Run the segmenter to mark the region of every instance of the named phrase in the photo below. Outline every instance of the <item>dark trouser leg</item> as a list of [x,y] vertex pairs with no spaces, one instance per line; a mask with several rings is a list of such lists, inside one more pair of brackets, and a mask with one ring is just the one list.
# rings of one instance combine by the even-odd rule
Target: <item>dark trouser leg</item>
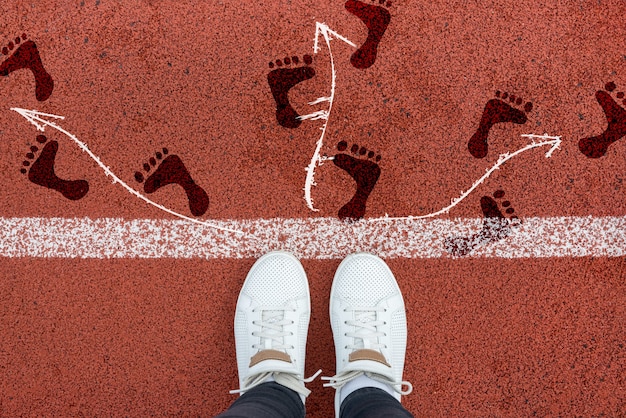
[[298,393],[279,384],[274,382],[268,382],[260,385],[248,391],[241,396],[223,413],[215,418],[303,418],[305,415],[305,408]]
[[397,399],[383,390],[376,388],[367,387],[358,390],[349,395],[344,401],[341,406],[340,413],[340,418],[413,418],[413,415],[406,410]]

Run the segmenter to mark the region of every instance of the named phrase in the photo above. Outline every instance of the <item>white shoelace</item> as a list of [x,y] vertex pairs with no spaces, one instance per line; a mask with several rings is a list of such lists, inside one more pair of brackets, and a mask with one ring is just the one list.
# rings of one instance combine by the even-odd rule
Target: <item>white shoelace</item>
[[[260,344],[254,344],[253,348],[260,351],[269,349],[276,350],[294,350],[293,346],[284,344],[284,337],[293,335],[293,333],[284,330],[284,326],[293,325],[294,322],[285,318],[285,311],[289,311],[296,312],[297,310],[291,303],[282,307],[268,306],[259,306],[252,310],[254,312],[261,311],[261,321],[253,321],[253,325],[260,327],[260,331],[252,331],[253,337],[260,337]],[[271,377],[278,383],[302,395],[306,398],[312,392],[303,384],[312,382],[323,371],[320,369],[312,376],[306,379],[302,376],[296,373],[274,372],[270,371],[248,376],[240,389],[230,391],[231,395],[245,392],[265,382]]]
[[231,390],[229,394],[236,394],[245,392],[267,381],[271,376],[279,384],[288,388],[302,395],[306,398],[312,392],[303,384],[312,382],[323,371],[320,369],[312,376],[306,379],[299,376],[300,375],[278,372],[266,372],[251,376],[248,377],[241,388],[237,390]]
[[[366,349],[377,350],[388,347],[380,343],[378,339],[386,335],[384,332],[378,331],[378,327],[386,325],[384,321],[376,319],[378,312],[385,312],[387,309],[380,307],[349,307],[343,310],[346,312],[351,311],[356,312],[355,319],[346,321],[346,325],[355,326],[355,331],[346,333],[346,336],[354,339],[354,344],[348,344],[347,348],[353,350]],[[349,382],[359,376],[364,375],[374,380],[390,386],[393,390],[402,395],[407,395],[411,393],[413,389],[412,384],[407,381],[396,381],[380,374],[363,371],[346,371],[331,377],[323,377],[320,379],[330,381],[322,386],[327,387],[332,387],[339,390]],[[402,390],[402,386],[406,386],[408,390]]]
[[354,344],[346,346],[353,350],[360,349],[371,349],[375,350],[387,347],[378,342],[378,338],[385,336],[385,333],[378,331],[378,327],[386,325],[385,321],[376,320],[377,312],[385,312],[386,308],[376,307],[349,307],[343,310],[346,312],[351,311],[356,312],[355,319],[346,321],[347,325],[355,327],[355,332],[347,332],[346,336],[354,339]]
[[294,312],[298,309],[290,304],[282,307],[260,306],[253,309],[253,312],[261,311],[261,321],[253,321],[253,324],[260,327],[260,331],[253,331],[252,336],[261,338],[261,344],[256,344],[252,347],[259,350],[270,349],[281,350],[294,349],[294,346],[288,346],[284,344],[284,337],[293,335],[293,333],[285,331],[284,327],[288,325],[293,325],[293,321],[285,319],[285,311],[290,311]]
[[[374,373],[359,371],[346,371],[331,377],[321,377],[321,381],[322,379],[330,382],[323,384],[323,387],[332,387],[339,390],[349,382],[360,376],[364,375],[367,377],[387,385],[391,387],[396,392],[402,395],[408,395],[412,392],[413,388],[411,383],[407,381],[396,381],[388,378],[388,377]],[[407,390],[402,390],[403,385],[407,387]]]

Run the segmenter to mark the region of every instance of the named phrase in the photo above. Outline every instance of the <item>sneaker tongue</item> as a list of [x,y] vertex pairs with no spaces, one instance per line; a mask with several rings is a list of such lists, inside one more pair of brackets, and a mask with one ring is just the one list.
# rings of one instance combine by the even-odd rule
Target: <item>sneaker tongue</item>
[[391,365],[387,361],[383,354],[375,350],[367,349],[361,349],[352,352],[349,356],[349,362],[354,362],[363,360],[372,361],[382,364],[387,367],[391,368]]
[[252,357],[249,367],[253,367],[258,364],[264,361],[272,360],[284,362],[288,363],[292,363],[291,357],[286,353],[276,350],[270,349],[260,351]]

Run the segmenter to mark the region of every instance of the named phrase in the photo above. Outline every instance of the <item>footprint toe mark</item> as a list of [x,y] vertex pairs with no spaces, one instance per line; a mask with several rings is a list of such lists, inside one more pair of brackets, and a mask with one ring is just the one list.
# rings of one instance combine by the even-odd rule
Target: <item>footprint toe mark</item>
[[484,158],[488,152],[488,136],[491,129],[495,124],[510,122],[517,124],[523,124],[527,122],[527,114],[532,110],[533,106],[531,102],[527,102],[521,110],[513,106],[519,106],[524,102],[521,98],[514,95],[510,95],[506,92],[496,91],[496,98],[490,99],[486,104],[482,114],[478,129],[471,138],[468,143],[468,149],[471,155],[477,158]]
[[144,184],[144,191],[149,194],[153,193],[165,186],[172,184],[176,184],[182,187],[187,195],[189,207],[191,212],[194,216],[201,216],[207,211],[209,204],[209,199],[205,190],[195,183],[189,172],[178,155],[170,154],[167,148],[163,148],[161,152],[156,152],[154,157],[149,158],[149,163],[144,163],[143,168],[147,173],[151,171],[153,167],[158,166],[155,171],[146,178],[142,172],[136,171],[134,175],[136,181]]
[[45,70],[38,50],[36,44],[32,41],[27,39],[24,33],[22,37],[23,42],[18,42],[19,38],[15,39],[15,44],[11,42],[1,50],[4,55],[8,55],[15,45],[17,48],[7,59],[0,64],[0,76],[7,76],[13,72],[22,69],[28,69],[33,73],[35,80],[35,95],[38,101],[44,101],[48,99],[52,93],[54,86],[54,82],[49,73]]
[[78,200],[85,196],[89,190],[89,185],[87,181],[83,180],[65,180],[60,178],[56,175],[54,167],[58,148],[58,142],[53,140],[48,142],[44,135],[38,135],[36,141],[41,144],[45,144],[40,154],[33,163],[28,160],[34,160],[39,149],[37,146],[31,146],[22,165],[30,169],[21,168],[20,172],[27,175],[29,180],[33,183],[59,192],[66,198],[70,200]]
[[[344,153],[340,153],[334,156],[333,163],[337,166],[345,171],[355,180],[357,188],[354,197],[339,210],[338,217],[343,220],[355,221],[362,218],[365,214],[367,201],[379,178],[381,171],[378,163],[381,158],[379,154],[374,160],[372,151],[372,157],[365,148],[355,144],[354,143],[350,150],[356,157]],[[348,144],[344,141],[340,141],[337,146],[338,151],[346,151]],[[369,154],[366,159],[362,158],[365,154]]]
[[[283,60],[278,59],[274,62],[270,62],[268,66],[272,69],[268,74],[268,82],[271,92],[276,104],[276,119],[281,126],[288,128],[297,128],[303,122],[298,117],[299,115],[289,102],[288,94],[291,89],[298,84],[315,76],[315,70],[311,65],[314,59],[309,55],[304,55],[303,60],[305,65],[300,65],[300,61],[298,57],[288,57]],[[287,68],[282,68],[284,65],[289,66],[298,65],[299,66]]]
[[[511,234],[512,228],[519,225],[520,221],[518,217],[514,215],[514,211],[509,201],[504,201],[499,205],[497,199],[502,199],[506,193],[502,190],[498,190],[493,193],[493,198],[489,196],[482,196],[480,202],[481,210],[484,217],[482,230],[477,234],[475,234],[470,237],[448,237],[445,241],[445,247],[447,251],[455,256],[464,256],[479,247],[505,238]],[[499,206],[506,207],[505,213],[512,216],[507,217],[502,212]]]

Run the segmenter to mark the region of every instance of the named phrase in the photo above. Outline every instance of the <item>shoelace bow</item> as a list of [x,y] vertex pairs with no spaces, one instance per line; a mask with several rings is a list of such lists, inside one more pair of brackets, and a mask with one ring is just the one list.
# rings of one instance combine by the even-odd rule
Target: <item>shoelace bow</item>
[[312,392],[304,386],[305,383],[309,383],[316,379],[322,371],[320,368],[313,376],[305,379],[298,374],[294,374],[281,372],[265,372],[250,376],[245,380],[241,389],[229,391],[232,394],[243,393],[265,382],[269,377],[273,377],[277,383],[290,389],[306,397]]
[[[346,333],[346,336],[354,339],[354,344],[349,344],[345,347],[352,350],[363,349],[368,349],[377,350],[388,347],[386,345],[379,342],[379,337],[383,337],[387,334],[378,330],[378,327],[386,325],[385,321],[377,320],[377,312],[386,312],[386,309],[381,307],[348,307],[344,311],[352,311],[356,312],[355,319],[346,321],[346,325],[355,326],[355,331]],[[339,390],[346,384],[359,376],[364,375],[372,379],[391,386],[396,392],[402,395],[407,395],[411,393],[413,389],[412,384],[407,381],[397,381],[376,373],[361,371],[346,371],[331,377],[323,377],[320,379],[330,381],[322,386],[327,387],[332,387]],[[408,390],[402,390],[402,386],[406,386]]]
[[[323,387],[332,387],[339,390],[349,382],[362,375],[387,385],[391,387],[395,391],[400,394],[405,396],[413,392],[413,387],[411,383],[407,381],[401,381],[393,380],[385,376],[374,373],[361,371],[346,371],[331,377],[321,377],[321,381],[322,379],[330,382],[323,384]],[[406,386],[407,390],[402,390],[402,386]]]

